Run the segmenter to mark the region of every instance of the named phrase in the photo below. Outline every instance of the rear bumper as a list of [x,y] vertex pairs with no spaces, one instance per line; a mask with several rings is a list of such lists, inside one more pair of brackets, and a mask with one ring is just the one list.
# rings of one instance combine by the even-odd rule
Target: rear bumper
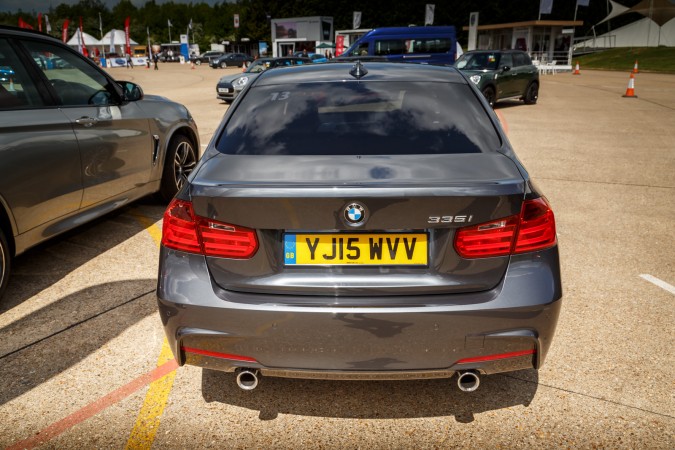
[[264,375],[305,378],[346,379],[401,379],[450,377],[455,371],[475,369],[486,374],[541,367],[555,331],[562,298],[557,247],[545,251],[513,257],[504,279],[492,290],[479,293],[409,297],[414,306],[380,307],[331,307],[329,296],[322,307],[290,306],[275,302],[275,296],[222,291],[212,283],[203,257],[162,248],[157,296],[161,317],[169,343],[179,364],[187,364],[227,371],[242,367],[260,369]]

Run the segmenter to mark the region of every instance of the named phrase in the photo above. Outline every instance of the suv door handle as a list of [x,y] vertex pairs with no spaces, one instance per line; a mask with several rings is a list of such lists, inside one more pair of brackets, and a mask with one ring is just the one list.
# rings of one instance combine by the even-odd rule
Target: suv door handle
[[90,127],[98,123],[98,119],[90,117],[82,117],[80,118],[75,120],[76,123],[82,125],[86,127]]

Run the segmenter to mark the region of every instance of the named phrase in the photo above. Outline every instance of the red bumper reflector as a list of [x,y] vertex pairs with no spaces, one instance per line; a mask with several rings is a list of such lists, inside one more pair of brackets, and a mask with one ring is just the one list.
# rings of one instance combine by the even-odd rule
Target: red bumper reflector
[[201,355],[226,359],[237,361],[245,362],[258,363],[255,359],[248,357],[239,355],[229,354],[199,349],[189,347],[181,346],[181,350],[187,352]]
[[535,349],[530,349],[528,350],[518,351],[514,352],[490,355],[461,359],[455,364],[463,364],[481,362],[491,361],[524,356],[533,354],[537,353]]

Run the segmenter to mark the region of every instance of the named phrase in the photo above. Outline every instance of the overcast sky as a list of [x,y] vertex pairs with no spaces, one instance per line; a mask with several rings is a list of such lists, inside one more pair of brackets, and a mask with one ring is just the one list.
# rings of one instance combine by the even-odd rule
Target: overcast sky
[[[61,4],[68,4],[72,5],[77,4],[80,0],[57,0],[53,1],[47,0],[0,0],[0,11],[5,12],[17,12],[20,8],[23,12],[30,13],[47,12],[50,6],[55,7]],[[225,0],[154,0],[158,5],[170,1],[174,3],[206,3],[212,5],[216,3],[221,3]],[[101,0],[110,9],[120,1],[118,0]],[[146,0],[131,0],[133,4],[139,7],[146,3]]]

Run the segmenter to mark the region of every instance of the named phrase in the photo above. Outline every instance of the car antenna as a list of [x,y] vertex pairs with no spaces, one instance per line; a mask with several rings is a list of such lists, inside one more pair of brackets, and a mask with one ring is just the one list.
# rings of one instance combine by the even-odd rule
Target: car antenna
[[353,66],[349,73],[354,77],[357,79],[360,79],[368,73],[367,69],[362,65],[361,61],[357,60],[356,64]]

